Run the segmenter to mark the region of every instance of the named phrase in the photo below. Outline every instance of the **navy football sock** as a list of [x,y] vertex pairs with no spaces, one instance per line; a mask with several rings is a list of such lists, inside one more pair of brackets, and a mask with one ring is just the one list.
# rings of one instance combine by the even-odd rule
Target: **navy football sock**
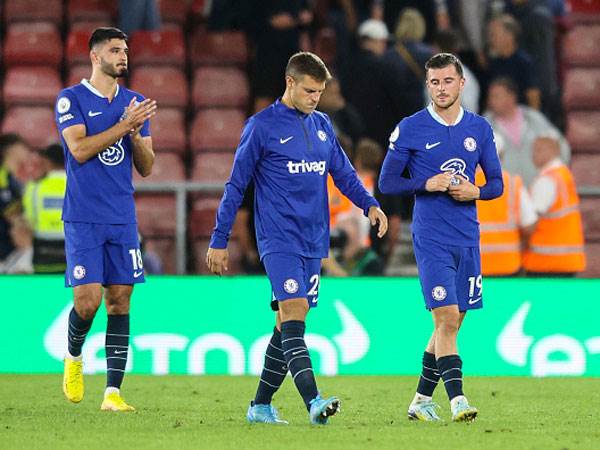
[[283,322],[281,326],[282,346],[284,356],[288,367],[293,377],[296,386],[305,403],[308,410],[310,410],[310,401],[314,399],[318,394],[316,383],[312,367],[311,359],[304,340],[305,326],[305,322],[293,320],[291,321]]
[[82,347],[87,335],[92,325],[93,319],[85,320],[81,318],[73,307],[69,315],[68,328],[68,351],[71,356],[77,357],[81,355]]
[[263,369],[254,401],[255,404],[270,404],[273,396],[283,382],[288,370],[281,346],[281,332],[276,328],[274,328],[273,334],[266,350]]
[[450,400],[460,395],[464,395],[462,388],[462,361],[458,354],[454,354],[441,357],[437,359],[437,367],[445,386],[448,396]]
[[431,398],[440,378],[439,372],[437,368],[436,360],[434,354],[425,351],[423,355],[422,366],[422,370],[417,389],[417,393]]
[[127,361],[129,340],[129,314],[123,315],[108,315],[105,344],[107,365],[107,387],[111,387],[120,388],[124,375]]

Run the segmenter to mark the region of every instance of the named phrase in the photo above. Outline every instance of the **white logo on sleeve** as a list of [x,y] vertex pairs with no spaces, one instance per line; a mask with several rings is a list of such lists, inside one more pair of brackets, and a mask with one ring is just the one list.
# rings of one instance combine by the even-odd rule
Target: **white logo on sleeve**
[[438,301],[442,301],[447,297],[447,293],[446,289],[442,286],[437,286],[432,289],[432,296],[434,300]]
[[280,138],[280,144],[284,144],[291,140],[292,138],[293,140],[293,136],[290,136],[288,137],[284,139],[285,138]]
[[297,163],[292,161],[288,161],[287,166],[289,174],[307,173],[311,173],[315,172],[320,174],[318,175],[324,175],[326,168],[326,161],[316,161],[308,162],[304,160],[300,160],[302,161]]
[[321,141],[325,142],[327,138],[327,134],[324,131],[320,130],[317,133],[318,136]]
[[100,153],[98,155],[99,160],[104,164],[108,166],[114,166],[119,164],[124,160],[125,152],[122,143],[123,137],[117,141],[117,142]]
[[84,266],[80,265],[76,265],[73,270],[73,277],[77,280],[79,280],[83,279],[86,275],[86,270]]
[[88,116],[91,117],[95,117],[102,114],[102,112],[101,111],[97,112],[92,112],[91,110],[89,111],[88,112]]
[[476,140],[472,137],[466,137],[464,141],[464,146],[466,150],[472,152],[476,150],[477,148],[477,144]]
[[441,144],[441,141],[439,141],[437,142],[432,144],[428,143],[427,142],[425,146],[426,150],[429,150]]
[[294,279],[290,278],[285,281],[283,285],[285,292],[290,293],[288,294],[293,294],[297,292],[299,288],[299,286],[298,282]]
[[71,104],[70,100],[66,97],[62,97],[58,99],[56,109],[59,114],[63,114],[69,111]]
[[391,134],[389,140],[392,143],[396,142],[399,137],[399,128],[397,125]]

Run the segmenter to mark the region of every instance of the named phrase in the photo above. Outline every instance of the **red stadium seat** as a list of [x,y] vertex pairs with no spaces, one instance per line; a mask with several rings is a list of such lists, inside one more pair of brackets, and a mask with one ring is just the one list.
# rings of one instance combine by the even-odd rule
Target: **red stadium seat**
[[600,198],[586,197],[581,199],[580,206],[583,220],[584,234],[586,241],[596,242],[600,242]]
[[210,237],[211,234],[215,226],[216,213],[220,202],[220,197],[204,197],[196,199],[193,203],[189,218],[189,234],[192,239]]
[[57,71],[49,67],[22,66],[11,68],[7,71],[3,87],[3,95],[5,106],[22,105],[34,105],[39,106],[44,105],[53,106],[58,93],[62,87],[62,82]]
[[69,0],[67,12],[69,22],[72,23],[80,21],[102,21],[110,24],[117,15],[117,4],[116,0]]
[[19,106],[8,109],[5,113],[1,129],[2,134],[10,132],[19,133],[33,148],[42,148],[48,145],[59,141],[59,136],[55,125],[53,108],[47,107],[31,107]]
[[25,65],[50,66],[58,69],[62,62],[63,49],[60,35],[55,25],[47,22],[38,22],[34,23],[17,23],[9,25],[6,35],[4,46],[4,64],[8,67],[20,65]]
[[197,113],[192,124],[190,142],[190,146],[193,151],[202,151],[219,150],[234,151],[237,147],[239,141],[245,118],[243,113],[235,109],[228,109],[218,110],[212,109],[210,110],[203,110]]
[[164,237],[171,236],[175,236],[176,228],[176,203],[174,194],[158,194],[136,193],[136,207],[139,229],[143,236],[160,236]]
[[186,151],[186,141],[187,135],[185,127],[185,123],[184,114],[181,110],[172,108],[161,108],[156,116],[151,119],[151,132],[154,150],[158,153],[163,151],[176,153],[182,156]]
[[[162,263],[164,274],[176,274],[176,245],[174,237],[168,237],[164,238],[158,237],[144,237],[144,246],[147,250],[156,254],[160,259]],[[145,260],[144,262],[147,268]]]
[[160,10],[161,20],[165,23],[175,23],[181,25],[185,23],[187,19],[190,12],[190,7],[189,2],[178,0],[160,0]]
[[563,95],[563,104],[567,109],[590,108],[598,108],[600,105],[600,68],[591,69],[575,68],[567,71],[565,77]]
[[240,70],[236,68],[203,67],[196,69],[194,77],[193,92],[193,101],[195,108],[220,107],[238,107],[244,109],[247,107],[249,92],[248,82],[244,73]]
[[594,112],[570,112],[567,116],[567,138],[574,151],[592,152],[596,152],[600,151],[600,112],[596,111]]
[[[194,252],[193,256],[195,263],[195,272],[198,274],[210,274],[205,261],[206,252],[207,252],[210,240],[208,238],[204,239],[199,239],[193,242],[193,246]],[[227,274],[230,275],[241,274],[241,248],[236,240],[230,240],[228,245],[229,261]]]
[[156,154],[151,176],[143,178],[134,168],[133,173],[134,182],[137,184],[164,182],[182,182],[186,179],[184,166],[180,155],[172,153],[167,152]]
[[595,154],[587,154],[575,153],[572,158],[571,167],[575,180],[577,186],[590,186],[595,185],[600,186],[600,152]]
[[87,32],[89,38],[94,29],[101,27],[111,27],[115,25],[111,22],[113,21],[97,19],[99,20],[92,20],[78,21],[70,24],[69,30],[72,32],[75,31],[82,31]]
[[188,84],[183,71],[175,67],[159,67],[143,66],[135,69],[131,77],[130,84],[130,88],[142,94],[146,97],[156,100],[161,107],[175,107],[184,109],[188,106],[189,94]]
[[191,178],[191,180],[197,182],[219,184],[224,185],[229,178],[234,158],[233,153],[211,152],[195,154]]
[[4,18],[7,23],[20,21],[27,22],[45,21],[54,23],[58,26],[61,25],[63,18],[63,0],[6,0],[4,7]]
[[600,42],[600,25],[593,25],[589,26],[579,25],[569,31],[563,42],[563,62],[569,65],[588,66],[597,66],[600,59],[600,45],[597,44]]
[[68,65],[79,64],[90,64],[90,53],[88,43],[91,34],[91,30],[71,30],[67,37],[65,49],[65,54]]
[[331,28],[327,27],[319,30],[315,38],[315,53],[318,54],[327,65],[332,65],[334,61],[336,54],[337,48],[335,31]]
[[184,68],[186,55],[185,48],[185,44],[181,30],[175,29],[161,31],[135,31],[131,37],[130,42],[131,62],[136,66],[147,64],[148,65],[174,65],[180,68]]
[[209,32],[199,27],[194,34],[190,43],[191,53],[191,60],[194,67],[202,65],[235,65],[242,66],[246,64],[248,60],[248,56],[246,36],[243,32],[236,31],[216,32]]
[[90,79],[92,69],[91,64],[84,64],[76,65],[72,67],[69,67],[69,72],[67,80],[66,86],[71,86],[80,83],[82,79]]

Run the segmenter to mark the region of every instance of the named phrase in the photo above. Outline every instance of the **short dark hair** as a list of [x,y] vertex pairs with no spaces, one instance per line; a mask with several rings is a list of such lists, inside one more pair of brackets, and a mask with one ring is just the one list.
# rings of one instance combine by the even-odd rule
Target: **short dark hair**
[[433,56],[426,62],[425,67],[426,74],[429,69],[439,69],[444,68],[453,64],[456,70],[456,71],[461,78],[465,77],[462,65],[458,57],[451,53],[438,53]]
[[495,85],[501,86],[505,88],[509,92],[515,96],[518,97],[519,92],[518,87],[516,83],[512,78],[506,77],[497,77],[490,82],[489,87],[490,88]]
[[327,82],[331,79],[331,75],[325,64],[320,57],[313,53],[309,52],[299,52],[291,56],[286,67],[285,74],[286,76],[290,76],[296,79],[304,75],[308,75],[316,80],[321,82],[323,81]]
[[492,19],[492,21],[498,21],[502,25],[504,29],[514,37],[515,41],[519,41],[518,40],[521,33],[521,27],[519,23],[512,15],[508,14],[500,14]]
[[27,145],[23,138],[19,135],[15,133],[0,134],[0,165],[4,162],[6,150],[14,145],[19,144]]
[[118,39],[127,41],[128,37],[124,32],[117,28],[111,27],[100,27],[95,29],[90,37],[88,45],[90,50],[96,45],[105,41],[113,39]]
[[48,146],[40,151],[40,156],[48,160],[55,166],[64,166],[65,161],[64,158],[64,153],[62,145],[55,143]]

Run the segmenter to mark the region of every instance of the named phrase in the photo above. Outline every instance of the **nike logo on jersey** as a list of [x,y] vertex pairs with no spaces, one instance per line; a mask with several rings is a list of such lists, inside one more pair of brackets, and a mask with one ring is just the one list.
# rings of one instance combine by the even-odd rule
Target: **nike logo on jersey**
[[280,138],[280,144],[284,144],[291,140],[292,138],[293,140],[293,136],[289,136],[291,137],[288,137],[284,139],[285,138]]
[[143,271],[138,271],[140,272],[135,271],[133,275],[134,278],[136,278],[140,277],[143,273]]
[[300,350],[298,351],[292,352],[292,356],[296,356],[297,355],[304,352],[306,350]]
[[474,299],[469,299],[468,302],[470,305],[474,304],[478,302],[483,298],[481,297],[481,296]]
[[429,150],[441,144],[441,141],[439,141],[437,142],[432,144],[426,143],[425,147],[428,151]]
[[91,110],[87,112],[89,117],[94,117],[102,114],[102,112],[92,112]]
[[124,354],[128,352],[128,350],[114,350],[114,354]]

